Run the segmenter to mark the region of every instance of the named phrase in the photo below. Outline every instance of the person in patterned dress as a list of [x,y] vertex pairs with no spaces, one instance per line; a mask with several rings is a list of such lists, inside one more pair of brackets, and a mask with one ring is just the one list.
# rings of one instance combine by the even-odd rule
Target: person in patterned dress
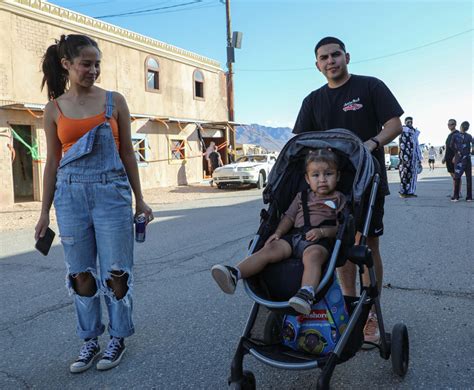
[[471,154],[472,136],[467,133],[470,126],[469,122],[466,121],[461,124],[460,130],[461,131],[453,135],[450,146],[454,152],[454,156],[452,160],[454,167],[454,193],[451,200],[457,202],[459,198],[460,187],[462,175],[465,174],[466,178],[466,201],[471,202],[472,200],[472,171]]
[[399,166],[400,182],[400,188],[399,193],[401,198],[418,197],[415,193],[417,180],[418,170],[421,165],[421,161],[422,157],[418,142],[419,130],[413,127],[413,117],[406,117],[402,133],[399,138],[399,154],[400,162]]

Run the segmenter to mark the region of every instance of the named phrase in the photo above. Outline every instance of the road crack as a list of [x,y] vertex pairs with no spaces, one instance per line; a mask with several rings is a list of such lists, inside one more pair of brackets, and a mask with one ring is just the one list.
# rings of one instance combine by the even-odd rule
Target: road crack
[[474,300],[474,292],[462,291],[448,291],[436,289],[416,288],[407,287],[399,286],[392,285],[391,283],[387,283],[384,287],[386,289],[401,290],[403,291],[418,292],[429,295],[446,297],[459,298]]
[[65,303],[61,303],[42,309],[35,313],[29,316],[24,317],[18,320],[12,321],[10,322],[0,323],[0,331],[8,331],[12,326],[16,326],[22,324],[32,321],[41,316],[48,313],[56,311],[68,306],[72,305],[73,302],[69,302]]
[[8,372],[4,371],[0,371],[0,374],[4,374],[7,378],[8,379],[13,380],[18,383],[19,383],[24,386],[24,388],[28,389],[32,389],[34,387],[27,382],[27,381],[20,377],[12,374]]

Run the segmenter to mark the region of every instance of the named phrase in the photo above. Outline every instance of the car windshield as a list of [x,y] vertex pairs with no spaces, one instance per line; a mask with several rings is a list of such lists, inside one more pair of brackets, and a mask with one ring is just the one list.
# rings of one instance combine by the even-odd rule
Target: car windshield
[[244,156],[240,157],[237,161],[237,163],[244,162],[266,162],[266,156],[259,156],[247,155],[249,156]]

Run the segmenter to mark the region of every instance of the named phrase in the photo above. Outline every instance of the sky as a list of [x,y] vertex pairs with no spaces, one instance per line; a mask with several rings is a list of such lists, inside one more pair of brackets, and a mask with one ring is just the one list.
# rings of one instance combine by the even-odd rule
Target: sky
[[[457,0],[441,1],[414,0],[410,1],[388,0],[365,1],[353,0],[310,1],[294,0],[231,0],[232,30],[243,32],[242,49],[236,49],[234,66],[235,118],[237,122],[278,127],[293,126],[303,99],[312,91],[324,85],[327,81],[315,67],[314,46],[319,39],[325,36],[335,36],[343,40],[351,56],[350,73],[377,77],[385,82],[400,103],[406,114],[414,117],[414,126],[420,129],[420,142],[436,145],[443,144],[448,133],[447,120],[454,117],[459,124],[466,120],[473,124],[473,96],[474,2]],[[128,1],[124,0],[51,0],[52,3],[179,47],[219,61],[222,68],[226,69],[226,26],[225,7],[221,0]],[[123,13],[128,15],[112,16]]]

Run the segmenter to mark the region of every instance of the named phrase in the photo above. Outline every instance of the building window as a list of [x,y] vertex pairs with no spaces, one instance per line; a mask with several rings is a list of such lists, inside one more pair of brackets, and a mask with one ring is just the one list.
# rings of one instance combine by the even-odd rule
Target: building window
[[183,139],[171,139],[170,142],[170,159],[173,160],[184,160],[186,157],[185,144],[185,140]]
[[146,64],[146,91],[160,91],[159,74],[160,69],[158,61],[152,57],[148,57]]
[[194,85],[194,97],[195,99],[204,100],[204,77],[203,73],[199,70],[195,70],[193,75]]
[[131,140],[132,138],[132,143],[135,155],[138,165],[142,166],[148,164],[149,153],[149,149],[148,140],[147,136],[143,134],[133,134]]

